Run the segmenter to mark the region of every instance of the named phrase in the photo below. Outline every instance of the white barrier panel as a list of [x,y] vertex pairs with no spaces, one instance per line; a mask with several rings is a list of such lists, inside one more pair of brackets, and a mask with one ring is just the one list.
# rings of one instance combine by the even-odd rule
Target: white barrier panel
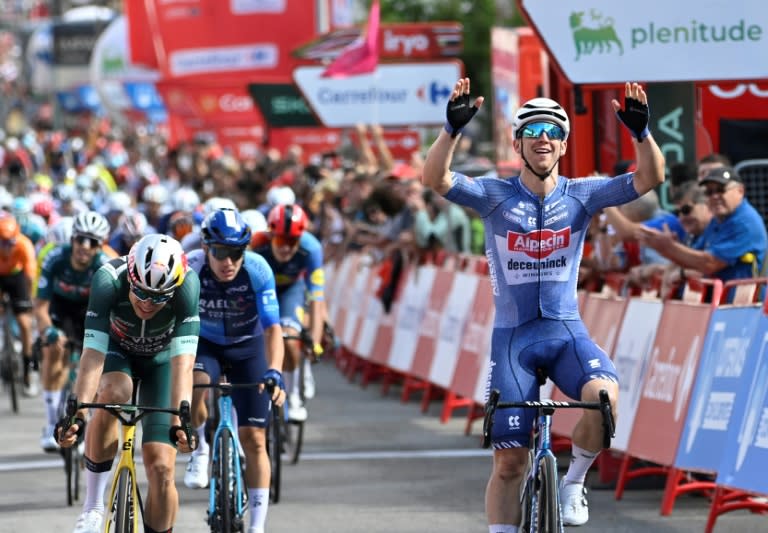
[[423,320],[427,310],[429,299],[436,273],[435,268],[418,267],[406,271],[403,281],[404,285],[400,296],[400,306],[396,317],[393,341],[388,360],[390,367],[401,372],[409,373],[412,368]]
[[627,306],[614,351],[613,358],[619,378],[619,397],[616,433],[611,448],[622,451],[626,451],[631,433],[643,383],[649,362],[656,331],[663,309],[663,303],[658,300],[647,300],[632,297]]
[[333,275],[335,279],[331,290],[326,296],[330,323],[332,323],[338,334],[340,333],[339,320],[339,316],[341,309],[345,309],[349,300],[346,293],[350,290],[349,284],[344,281],[350,279],[350,273],[357,263],[357,256],[348,255],[344,258],[339,266],[335,271]]
[[457,366],[459,352],[467,321],[477,290],[478,284],[477,276],[462,272],[455,272],[453,276],[453,281],[449,295],[442,314],[436,348],[429,374],[429,382],[444,388],[450,387],[455,371],[462,371]]
[[473,399],[479,403],[483,403],[487,378],[487,367],[490,354],[490,344],[495,313],[491,283],[487,277],[480,277],[475,274],[477,282],[475,295],[468,314],[456,365],[457,369],[454,373],[450,389],[460,396]]
[[370,275],[375,275],[368,266],[359,266],[351,273],[351,277],[343,278],[349,280],[350,290],[345,296],[346,318],[341,336],[342,342],[345,346],[354,347],[356,343],[356,335],[364,307],[364,303],[368,295],[368,280]]
[[369,359],[371,356],[372,348],[376,339],[379,326],[383,316],[385,316],[383,305],[381,301],[376,295],[382,280],[374,272],[367,279],[365,291],[366,298],[356,299],[353,304],[361,310],[360,317],[359,331],[355,342],[349,346],[353,353],[365,359]]
[[452,272],[430,266],[424,266],[419,269],[431,269],[435,270],[433,286],[428,299],[428,305],[422,323],[410,373],[415,377],[422,380],[429,380],[429,374],[437,349],[441,318],[446,309],[447,298],[450,293],[454,275]]

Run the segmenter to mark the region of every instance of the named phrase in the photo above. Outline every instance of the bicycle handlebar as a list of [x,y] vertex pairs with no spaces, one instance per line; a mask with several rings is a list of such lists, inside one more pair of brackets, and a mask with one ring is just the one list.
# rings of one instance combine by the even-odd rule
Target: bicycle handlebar
[[65,433],[74,422],[77,411],[81,409],[104,409],[120,421],[124,425],[135,425],[145,416],[151,413],[166,413],[179,416],[181,428],[185,433],[188,442],[192,446],[196,437],[191,425],[191,408],[188,400],[182,400],[178,409],[136,405],[132,404],[90,403],[91,402],[80,403],[75,395],[71,394],[68,398],[66,405],[65,418],[61,425],[61,435]]
[[264,381],[249,383],[231,383],[227,382],[219,383],[195,384],[192,387],[201,389],[205,388],[216,389],[220,390],[224,395],[230,395],[233,389],[240,388],[256,388],[263,384],[269,393],[271,394],[278,383],[273,379],[268,379]]
[[532,408],[548,410],[545,414],[550,416],[555,409],[568,408],[580,408],[600,411],[603,419],[603,448],[608,449],[615,434],[615,423],[608,393],[605,389],[599,390],[599,402],[589,402],[575,401],[571,402],[548,400],[513,402],[500,402],[500,390],[492,389],[484,408],[483,433],[483,448],[489,448],[491,443],[491,435],[494,414],[497,409],[512,408]]

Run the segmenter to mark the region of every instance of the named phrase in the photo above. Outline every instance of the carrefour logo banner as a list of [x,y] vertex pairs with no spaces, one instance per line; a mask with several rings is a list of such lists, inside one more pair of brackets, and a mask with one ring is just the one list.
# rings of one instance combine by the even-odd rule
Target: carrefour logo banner
[[768,11],[762,1],[748,0],[741,2],[700,2],[692,0],[649,0],[635,7],[609,0],[522,0],[523,8],[569,79],[575,83],[610,83],[630,80],[661,81],[749,79],[768,77],[768,61],[763,60],[768,46]]

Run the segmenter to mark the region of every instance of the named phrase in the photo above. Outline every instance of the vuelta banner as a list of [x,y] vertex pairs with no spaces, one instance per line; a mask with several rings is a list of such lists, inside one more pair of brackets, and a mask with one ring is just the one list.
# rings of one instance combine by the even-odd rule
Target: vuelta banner
[[651,353],[649,364],[641,390],[640,398],[627,450],[630,455],[666,466],[673,464],[685,419],[698,365],[699,357],[712,311],[709,305],[688,303],[677,301],[667,301],[664,306]]
[[392,347],[389,356],[389,366],[394,369],[406,373],[410,373],[422,327],[422,323],[427,312],[429,299],[436,276],[437,270],[431,266],[414,267],[404,272],[402,291],[400,297],[400,306],[397,315]]
[[[582,318],[592,338],[607,354],[612,355],[617,336],[627,304],[627,299],[618,297],[607,297],[592,292],[588,296]],[[570,436],[575,425],[581,417],[581,411],[574,409],[567,409],[560,412],[553,418],[552,429],[553,434]],[[563,392],[556,388],[552,392],[552,400],[568,401],[569,399]]]
[[318,3],[298,0],[176,0],[169,2],[162,0],[145,0],[148,26],[142,37],[154,41],[160,68],[166,78],[208,78],[213,74],[239,73],[266,76],[277,82],[290,81],[292,71],[300,62],[290,54],[293,48],[316,34],[316,11]]
[[744,367],[732,406],[731,421],[726,436],[725,444],[718,470],[717,483],[726,486],[764,494],[768,494],[768,479],[765,474],[765,466],[768,462],[768,317],[761,312],[753,341],[749,347]]
[[631,298],[627,307],[613,354],[613,359],[619,378],[618,423],[615,436],[612,442],[612,449],[626,451],[640,398],[641,390],[650,361],[652,348],[663,309],[662,301]]
[[[687,417],[674,466],[684,469],[716,472],[720,465],[727,440],[734,434],[732,419],[736,397],[740,390],[745,391],[745,377],[751,380],[754,375],[755,361],[749,361],[751,339],[755,337],[757,325],[761,312],[757,307],[716,309],[712,317],[700,360]],[[756,395],[760,392],[750,391]]]

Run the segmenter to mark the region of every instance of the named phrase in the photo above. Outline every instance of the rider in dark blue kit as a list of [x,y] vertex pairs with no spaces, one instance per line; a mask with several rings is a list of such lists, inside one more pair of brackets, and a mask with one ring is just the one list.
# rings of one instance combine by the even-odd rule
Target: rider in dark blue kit
[[[231,383],[253,383],[273,378],[280,384],[270,400],[279,406],[285,401],[281,372],[284,354],[280,316],[272,270],[261,256],[245,250],[251,239],[251,231],[236,209],[221,209],[211,213],[205,218],[201,227],[203,247],[188,254],[189,265],[200,276],[200,336],[194,370],[194,383],[218,382],[224,361],[230,366],[227,376]],[[268,394],[252,389],[235,389],[231,395],[236,409],[240,440],[246,456],[246,484],[248,488],[250,515],[249,533],[263,533],[269,499],[270,465],[266,445],[266,427],[269,421],[270,401]],[[203,389],[196,389],[193,396],[193,423],[198,432],[200,445],[191,458],[185,474],[185,485],[194,488],[202,488],[208,485],[209,448],[204,434],[207,415]]]
[[[318,358],[323,352],[321,342],[325,317],[323,255],[321,242],[307,230],[309,222],[305,211],[296,204],[278,204],[270,210],[267,220],[269,231],[254,235],[251,244],[253,250],[263,256],[275,273],[281,316],[281,323],[286,334],[294,336],[307,327],[312,339],[314,354]],[[288,395],[288,418],[303,422],[308,416],[299,394],[299,364],[305,364],[305,377],[310,376],[309,361],[301,363],[299,347],[296,342],[289,342],[286,347],[285,378]],[[313,391],[308,391],[308,384],[313,388],[314,383],[305,379],[305,398],[315,396]]]
[[[470,101],[470,79],[457,80],[448,104],[446,128],[430,148],[423,171],[423,182],[455,203],[473,208],[484,220],[485,244],[496,309],[488,387],[500,389],[502,401],[538,400],[537,370],[542,369],[567,396],[584,401],[597,401],[600,388],[608,390],[615,412],[619,386],[615,368],[607,354],[592,341],[580,317],[577,302],[577,278],[585,238],[592,216],[604,207],[626,203],[638,197],[664,181],[664,158],[648,130],[647,94],[638,84],[626,84],[624,110],[618,101],[612,101],[615,112],[634,137],[637,171],[612,178],[593,177],[573,180],[559,175],[559,160],[566,153],[570,122],[562,106],[547,98],[536,98],[520,106],[512,123],[514,146],[524,162],[520,175],[508,178],[470,178],[448,169],[459,134],[483,103],[482,96]],[[520,519],[519,491],[527,462],[532,413],[527,410],[501,409],[496,414],[492,439],[494,450],[493,470],[486,491],[486,511],[490,533],[516,533]],[[560,488],[564,524],[581,525],[589,520],[584,479],[602,444],[602,422],[600,412],[585,411],[572,436],[572,460]]]

